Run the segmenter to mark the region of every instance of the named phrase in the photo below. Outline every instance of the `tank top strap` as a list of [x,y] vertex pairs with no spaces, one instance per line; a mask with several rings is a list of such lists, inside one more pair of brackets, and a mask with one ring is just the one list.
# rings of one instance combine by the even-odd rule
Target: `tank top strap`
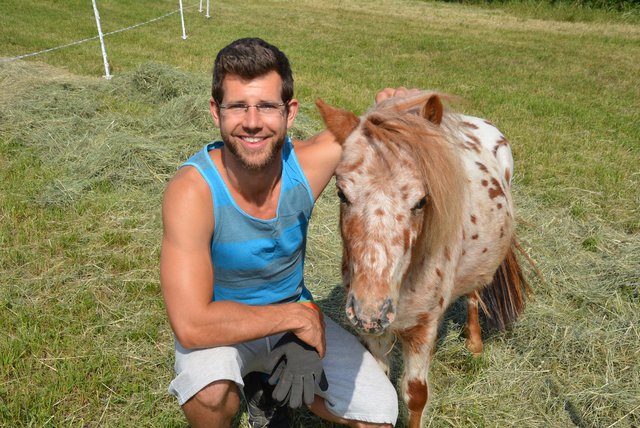
[[209,154],[210,151],[223,147],[223,141],[216,141],[207,144],[184,163],[181,167],[188,166],[192,166],[198,170],[207,183],[211,192],[214,209],[214,218],[217,226],[219,220],[217,214],[220,208],[234,203],[230,195],[226,190],[226,186],[219,172],[215,166]]

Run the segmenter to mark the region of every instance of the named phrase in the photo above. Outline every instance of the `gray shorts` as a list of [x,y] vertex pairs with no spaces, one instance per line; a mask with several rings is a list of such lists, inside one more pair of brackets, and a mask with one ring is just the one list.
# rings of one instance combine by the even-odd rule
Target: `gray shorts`
[[[325,399],[326,406],[331,413],[343,418],[374,423],[390,423],[395,425],[398,414],[398,402],[396,390],[372,356],[355,337],[325,316],[327,349],[323,364],[329,387],[327,391],[321,391],[317,386],[315,393]],[[169,386],[169,392],[177,398],[181,406],[204,387],[217,380],[233,380],[241,391],[244,385],[242,377],[253,371],[267,372],[264,365],[271,350],[281,335],[276,335],[236,345],[194,350],[186,350],[176,340],[175,345],[175,366],[176,376]]]

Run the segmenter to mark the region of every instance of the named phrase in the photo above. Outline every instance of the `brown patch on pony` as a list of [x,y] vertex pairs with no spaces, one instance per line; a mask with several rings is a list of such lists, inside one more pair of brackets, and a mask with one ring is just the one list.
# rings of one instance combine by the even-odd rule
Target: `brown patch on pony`
[[395,218],[398,223],[400,223],[404,221],[405,219],[405,215],[401,214],[397,214]]
[[439,300],[439,305],[441,308],[444,307],[444,298],[441,296]]
[[451,259],[451,254],[450,250],[448,246],[445,246],[444,250],[444,254],[447,261],[450,261]]
[[465,256],[466,254],[466,250],[463,249],[461,253],[462,256]]
[[488,173],[488,168],[483,163],[476,161],[476,164],[482,172]]
[[402,236],[403,235],[396,235],[393,239],[391,243],[395,246],[402,244],[404,245],[404,240]]
[[503,205],[501,204],[503,203],[498,203],[497,206],[498,209],[501,209]]
[[501,225],[500,232],[500,238],[503,238],[505,235],[504,231],[504,227],[502,226]]
[[347,237],[351,237],[351,241],[357,241],[361,239],[364,233],[363,221],[354,217],[349,218],[348,221],[343,221],[343,214],[341,209],[340,217],[341,233],[343,244],[343,278],[344,276],[344,269],[348,269],[351,258],[359,261],[362,257],[362,252],[365,250],[361,247],[348,246],[350,241]]
[[489,249],[485,247],[482,251],[482,253],[486,253],[488,250]]
[[479,127],[478,126],[474,124],[469,122],[464,122],[463,120],[462,125],[463,125],[469,128],[474,129],[479,129]]
[[477,218],[476,216],[472,214],[470,217],[472,223],[475,224],[477,223]]
[[469,139],[464,141],[464,148],[475,151],[476,153],[480,153],[482,145],[480,140],[475,136],[471,134],[465,134],[465,138]]
[[474,145],[481,146],[482,144],[479,138],[478,139],[475,135],[469,134],[465,134],[466,137],[471,140],[471,141]]
[[414,354],[419,354],[422,352],[422,348],[428,343],[427,336],[428,327],[430,322],[430,316],[428,313],[418,314],[416,321],[416,325],[399,331],[399,335],[403,342],[403,348]]
[[[360,239],[364,233],[363,220],[352,215],[347,221],[343,223],[343,239],[346,241],[347,236],[350,236],[355,239]],[[350,232],[347,234],[346,232]]]
[[499,182],[495,178],[491,178],[491,182],[494,187],[490,187],[488,190],[489,195],[490,199],[494,199],[497,197],[501,196],[505,196],[502,188]]
[[464,148],[475,151],[476,153],[480,153],[481,151],[481,146],[473,144],[472,144],[469,142],[465,142],[465,146]]
[[421,414],[428,400],[428,388],[427,384],[423,381],[419,379],[415,379],[408,382],[407,390],[407,394],[409,398],[407,405],[408,409],[412,412]]
[[328,130],[335,136],[337,140],[341,145],[359,124],[359,120],[357,116],[351,112],[330,106],[320,99],[316,99],[316,105]]
[[382,216],[384,215],[384,211],[382,209],[378,208],[374,212],[376,216]]
[[403,233],[403,240],[404,244],[403,246],[405,254],[408,250],[410,246],[410,229],[405,229]]
[[443,279],[443,275],[441,270],[438,268],[436,268],[435,271],[436,275],[442,280]]
[[485,187],[487,187],[489,183],[487,180],[483,179],[481,182],[481,184]]
[[505,173],[505,181],[506,183],[510,183],[511,177],[510,169],[508,168],[506,168]]
[[501,136],[501,138],[497,141],[497,145],[494,147],[493,152],[494,156],[498,155],[497,154],[497,152],[501,146],[508,146],[509,144],[508,140],[503,136]]
[[472,235],[471,239],[473,240],[477,240],[479,236],[478,234],[473,234],[475,235]]
[[341,170],[345,173],[349,173],[357,170],[364,162],[364,157],[360,157],[355,163],[349,165],[343,166],[345,165],[341,165]]

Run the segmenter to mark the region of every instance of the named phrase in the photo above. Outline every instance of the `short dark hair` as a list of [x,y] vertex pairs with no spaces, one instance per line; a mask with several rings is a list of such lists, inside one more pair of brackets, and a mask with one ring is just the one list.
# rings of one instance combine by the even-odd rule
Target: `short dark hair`
[[262,76],[272,71],[276,71],[280,76],[283,82],[281,92],[282,101],[288,103],[293,97],[293,77],[289,62],[285,54],[276,47],[259,38],[243,38],[235,41],[220,50],[215,60],[213,68],[212,97],[216,103],[220,104],[224,96],[222,85],[224,78],[228,75],[235,75],[248,80]]

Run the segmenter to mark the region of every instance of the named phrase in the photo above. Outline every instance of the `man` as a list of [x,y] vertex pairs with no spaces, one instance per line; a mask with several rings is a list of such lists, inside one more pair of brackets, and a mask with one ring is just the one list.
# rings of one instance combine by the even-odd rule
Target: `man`
[[[259,39],[239,39],[221,50],[215,61],[210,109],[214,121],[220,130],[222,141],[207,145],[184,165],[167,186],[163,204],[164,229],[160,267],[162,290],[170,323],[175,335],[176,375],[168,390],[177,397],[191,426],[227,427],[239,409],[243,378],[260,379],[254,372],[271,373],[276,367],[280,371],[269,380],[288,387],[279,398],[294,407],[300,403],[302,385],[289,387],[291,379],[282,374],[302,355],[302,361],[320,361],[328,384],[323,386],[318,372],[314,373],[311,397],[305,392],[304,398],[312,412],[326,420],[356,427],[393,426],[397,417],[397,392],[372,357],[356,339],[319,311],[303,282],[303,267],[307,227],[313,204],[331,179],[341,154],[341,147],[326,130],[306,141],[291,141],[286,135],[298,112],[298,101],[293,98],[293,80],[288,60],[277,48]],[[378,99],[392,95],[394,91],[388,89],[378,94]],[[245,391],[257,388],[254,384],[245,386]]]

